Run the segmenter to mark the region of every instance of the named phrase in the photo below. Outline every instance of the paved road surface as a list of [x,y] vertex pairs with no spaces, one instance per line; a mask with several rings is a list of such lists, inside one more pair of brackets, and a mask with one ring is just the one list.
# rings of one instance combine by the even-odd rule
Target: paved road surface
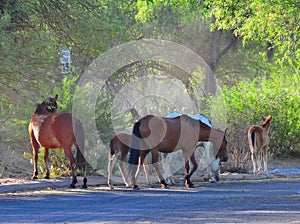
[[63,188],[33,191],[0,194],[0,223],[55,223],[59,222],[84,223],[90,222],[97,223],[206,223],[228,222],[233,223],[300,223],[300,178],[292,179],[271,179],[257,180],[223,181],[217,184],[203,183],[196,183],[194,189],[188,189],[178,186],[171,186],[170,189],[162,190],[158,188],[151,189],[142,186],[142,190],[135,191],[119,187],[110,192],[106,187],[91,187],[87,190],[76,189],[74,190]]

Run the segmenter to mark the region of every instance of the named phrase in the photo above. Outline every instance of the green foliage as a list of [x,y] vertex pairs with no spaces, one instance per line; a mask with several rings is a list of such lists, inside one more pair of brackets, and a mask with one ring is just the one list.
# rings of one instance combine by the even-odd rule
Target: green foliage
[[244,43],[248,43],[252,41],[265,44],[269,44],[268,51],[276,50],[274,56],[278,63],[283,64],[287,63],[299,72],[300,51],[298,46],[300,41],[299,34],[300,29],[299,20],[300,9],[299,4],[296,0],[259,0],[243,1],[235,0],[231,1],[217,0],[192,1],[188,0],[171,0],[167,1],[155,0],[137,0],[138,13],[136,18],[143,22],[149,21],[158,17],[157,12],[161,7],[166,8],[171,7],[173,13],[179,13],[181,22],[191,22],[190,18],[200,17],[203,22],[206,18],[211,21],[210,25],[213,31],[217,29],[220,30],[226,30],[232,32],[235,36],[243,39]]
[[[291,75],[287,77],[281,73],[267,78],[255,79],[250,82],[240,82],[232,87],[223,86],[221,94],[217,97],[210,100],[210,107],[213,112],[212,116],[214,121],[219,122],[226,121],[230,131],[229,137],[230,147],[232,154],[232,162],[239,161],[232,165],[237,169],[247,169],[247,161],[249,158],[248,154],[249,148],[246,134],[249,127],[254,124],[261,124],[261,116],[273,115],[273,120],[271,124],[270,135],[270,153],[278,156],[287,154],[293,151],[300,151],[300,148],[298,136],[300,136],[300,94],[299,90],[300,82],[300,77],[297,75]],[[225,107],[220,107],[220,105],[225,105]]]
[[[49,161],[50,177],[53,178],[59,176],[70,176],[71,172],[70,166],[69,165],[69,161],[64,154],[64,150],[49,150]],[[44,160],[44,154],[43,152],[39,152],[38,156],[38,160],[39,178],[42,178],[46,176],[46,168]],[[33,164],[33,157],[32,153],[24,152],[24,158],[30,160],[31,164]]]

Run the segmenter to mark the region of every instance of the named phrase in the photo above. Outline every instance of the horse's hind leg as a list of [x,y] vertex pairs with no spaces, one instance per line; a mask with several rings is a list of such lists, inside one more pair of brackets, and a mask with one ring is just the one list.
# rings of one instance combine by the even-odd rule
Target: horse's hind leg
[[266,146],[262,148],[263,157],[264,171],[263,169],[264,174],[268,176],[267,162],[268,158],[267,154],[268,148],[268,146]]
[[82,163],[82,167],[83,179],[83,183],[82,188],[86,189],[87,187],[87,183],[86,170],[86,166],[85,161],[83,165]]
[[163,189],[168,187],[162,175],[158,165],[158,153],[159,149],[158,148],[156,149],[151,150],[152,158],[152,163],[154,167],[160,182]]
[[70,185],[71,188],[75,188],[75,186],[77,182],[76,172],[77,166],[75,159],[71,151],[71,147],[63,147],[65,154],[70,162],[70,164],[72,172],[72,181]]
[[162,161],[162,166],[164,173],[164,177],[165,179],[167,184],[175,184],[175,182],[173,178],[172,177],[171,167],[170,166],[167,162],[167,157],[168,153],[161,153]]
[[256,162],[257,158],[256,157],[255,152],[251,152],[251,158],[253,165],[253,174],[256,175],[257,173],[257,166]]
[[[75,144],[76,150],[77,148],[76,153],[76,167],[75,169],[79,167],[81,167],[83,176],[83,181],[82,188],[85,189],[87,188],[87,184],[86,169],[86,161],[80,149],[77,144]],[[76,179],[76,172],[74,172],[75,177]]]
[[193,187],[193,185],[190,179],[192,175],[197,169],[198,165],[195,158],[195,154],[193,153],[190,158],[191,161],[193,165],[192,169],[189,173],[189,160],[185,160],[186,174],[185,178],[186,180],[186,187]]
[[113,189],[112,180],[111,182],[112,172],[113,168],[116,160],[115,161],[116,156],[115,154],[113,155],[110,154],[109,156],[108,169],[108,185],[110,189]]
[[257,165],[258,167],[257,172],[258,174],[262,174],[262,163],[263,155],[262,148],[259,148],[259,151],[257,153]]
[[47,179],[51,178],[50,177],[49,164],[49,150],[50,149],[46,148],[44,150],[44,160],[46,168],[46,173],[44,178]]

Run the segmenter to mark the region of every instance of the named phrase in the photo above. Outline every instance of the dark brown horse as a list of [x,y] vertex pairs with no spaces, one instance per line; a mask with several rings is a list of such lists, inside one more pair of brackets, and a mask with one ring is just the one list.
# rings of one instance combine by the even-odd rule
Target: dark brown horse
[[185,174],[186,186],[191,186],[192,184],[190,179],[193,173],[197,168],[196,164],[189,172],[188,160],[191,159],[192,163],[197,164],[194,157],[194,150],[198,141],[212,141],[214,150],[218,153],[215,154],[223,161],[227,161],[228,158],[227,153],[227,142],[225,132],[212,128],[200,121],[193,119],[187,115],[182,115],[175,118],[169,118],[159,117],[152,115],[147,115],[134,124],[132,144],[129,161],[130,165],[129,170],[129,175],[130,183],[134,189],[138,189],[135,178],[135,173],[137,168],[138,160],[142,164],[147,154],[151,151],[152,157],[152,161],[160,182],[163,188],[167,186],[158,166],[158,152],[170,153],[180,149],[182,150],[185,163],[186,175]]
[[[56,113],[57,104],[56,103],[58,96],[57,94],[54,98],[49,98],[49,102],[43,102],[37,105],[36,109],[30,121],[29,128],[28,127],[32,148],[33,148],[34,166],[34,171],[32,179],[37,179],[38,173],[38,154],[40,146],[44,147],[45,151],[44,155],[44,160],[46,164],[46,178],[49,178],[48,155],[49,148],[63,148],[65,154],[69,160],[71,166],[73,179],[70,185],[73,189],[77,182],[76,173],[76,169],[78,166],[82,167],[83,175],[84,175],[82,188],[87,188],[87,182],[85,166],[85,160],[83,156],[84,148],[84,130],[81,121],[73,116],[69,113]],[[76,162],[71,150],[72,145],[75,145],[76,149]]]
[[[123,166],[127,155],[128,155],[130,148],[131,144],[132,134],[127,132],[119,132],[114,135],[110,141],[110,150],[108,166],[108,185],[110,189],[113,189],[112,180],[111,182],[112,175],[112,171],[116,160],[116,156],[119,154],[121,155],[119,163],[119,169],[121,173],[124,182],[126,186],[127,187],[131,186],[128,184],[127,177],[125,173],[124,166]],[[144,169],[146,176],[147,182],[150,186],[150,181],[149,172],[147,166],[146,160],[144,160],[143,167],[144,165]],[[136,179],[137,177],[139,173],[136,173]]]

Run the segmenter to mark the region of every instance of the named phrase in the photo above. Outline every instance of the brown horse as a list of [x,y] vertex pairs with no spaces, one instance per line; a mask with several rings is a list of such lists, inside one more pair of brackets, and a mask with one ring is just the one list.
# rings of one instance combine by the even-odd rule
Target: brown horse
[[[49,148],[63,148],[66,155],[70,162],[73,178],[70,186],[74,189],[76,182],[77,184],[76,171],[77,166],[81,166],[84,175],[82,188],[87,188],[87,182],[85,166],[85,160],[83,156],[84,148],[84,130],[81,121],[73,116],[69,113],[56,113],[57,104],[56,103],[58,96],[57,94],[54,98],[49,98],[49,102],[43,102],[37,105],[36,109],[30,121],[29,128],[28,127],[32,148],[33,148],[34,168],[32,179],[37,179],[38,173],[38,157],[39,145],[45,148],[44,160],[46,164],[46,178],[49,178],[48,155]],[[71,148],[74,143],[76,150],[76,162],[72,153]]]
[[253,164],[253,172],[256,176],[256,174],[261,174],[262,166],[261,162],[263,159],[264,168],[263,173],[267,175],[268,175],[267,166],[267,154],[269,142],[269,138],[268,134],[270,129],[270,125],[272,120],[272,116],[269,115],[268,117],[262,117],[263,122],[261,126],[257,125],[255,125],[251,126],[248,130],[248,141],[250,149],[252,162]]
[[147,154],[151,151],[152,157],[152,161],[160,182],[163,188],[167,186],[158,166],[158,152],[170,153],[180,149],[182,150],[185,163],[186,175],[185,174],[186,186],[191,186],[192,184],[190,179],[193,173],[197,169],[197,165],[195,165],[190,172],[188,163],[190,158],[193,164],[197,164],[193,152],[198,141],[212,141],[215,150],[217,150],[217,154],[221,159],[221,161],[227,161],[228,158],[227,153],[227,141],[225,136],[225,132],[212,128],[200,121],[193,119],[187,115],[182,115],[175,118],[169,118],[159,117],[152,115],[147,115],[134,124],[133,131],[132,145],[130,154],[129,163],[130,163],[129,172],[130,183],[134,189],[139,189],[136,184],[135,173],[137,168],[138,160],[142,164]]
[[[114,164],[116,160],[116,155],[121,154],[120,160],[119,163],[119,169],[121,173],[124,182],[127,187],[130,186],[127,181],[127,179],[125,175],[124,166],[123,166],[131,145],[132,134],[131,133],[123,132],[117,132],[112,138],[110,142],[110,150],[108,166],[108,185],[110,189],[113,189],[112,181],[111,180],[112,174],[112,170],[114,166]],[[144,165],[143,163],[145,174],[146,174],[147,182],[150,186],[149,172],[148,170],[146,161],[144,161]],[[136,177],[137,179],[138,174],[137,172]]]

